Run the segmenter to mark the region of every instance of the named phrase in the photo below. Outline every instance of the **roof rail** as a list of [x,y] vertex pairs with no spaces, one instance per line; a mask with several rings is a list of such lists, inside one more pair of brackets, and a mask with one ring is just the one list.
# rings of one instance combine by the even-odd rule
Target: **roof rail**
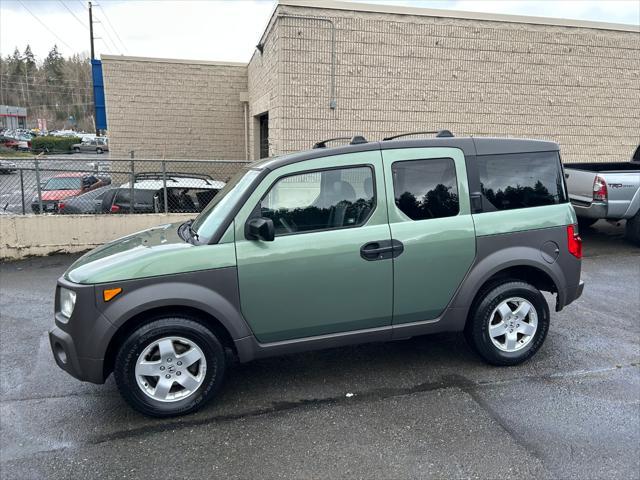
[[318,142],[313,145],[313,149],[322,148],[326,148],[328,142],[331,142],[339,140],[350,140],[349,145],[354,145],[368,143],[365,137],[360,135],[356,135],[351,137],[340,137],[332,138],[324,140]]
[[396,135],[384,138],[383,141],[393,140],[399,138],[413,135],[417,135],[436,134],[436,137],[455,137],[449,130],[443,129],[436,131],[430,131],[410,132]]
[[177,178],[191,178],[200,179],[205,181],[209,184],[209,180],[213,181],[213,178],[209,175],[196,173],[190,174],[174,172],[141,172],[134,174],[134,181],[145,180],[162,180],[166,176],[167,181],[171,181],[175,182]]

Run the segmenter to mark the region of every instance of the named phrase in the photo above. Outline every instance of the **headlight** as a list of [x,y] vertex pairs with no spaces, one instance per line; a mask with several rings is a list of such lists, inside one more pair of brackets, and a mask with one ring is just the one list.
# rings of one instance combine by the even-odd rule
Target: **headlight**
[[76,298],[76,292],[60,287],[59,297],[60,311],[65,317],[70,318],[73,312],[75,306]]

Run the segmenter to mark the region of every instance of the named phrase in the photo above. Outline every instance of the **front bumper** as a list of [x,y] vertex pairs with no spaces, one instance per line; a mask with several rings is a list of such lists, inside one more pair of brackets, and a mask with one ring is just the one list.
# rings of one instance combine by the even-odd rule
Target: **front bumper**
[[72,376],[82,381],[100,384],[104,383],[105,379],[104,372],[104,359],[85,358],[78,356],[75,345],[71,336],[59,328],[55,326],[49,333],[49,338],[54,360],[58,366]]
[[58,288],[63,287],[76,292],[76,304],[70,319],[66,319],[60,312],[58,294],[56,290],[55,313],[55,324],[49,333],[49,338],[53,356],[56,363],[59,367],[77,379],[94,383],[104,383],[106,378],[104,366],[106,352],[110,341],[115,333],[115,328],[96,307],[95,291],[93,286],[75,284],[60,277],[58,281]]

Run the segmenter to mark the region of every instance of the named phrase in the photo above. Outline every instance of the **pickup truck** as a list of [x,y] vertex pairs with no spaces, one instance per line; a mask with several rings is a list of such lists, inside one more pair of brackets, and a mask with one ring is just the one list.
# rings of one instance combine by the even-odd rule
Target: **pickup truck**
[[595,163],[583,163],[571,164],[564,168],[570,200],[577,214],[579,223],[583,227],[588,227],[600,219],[615,221],[626,219],[626,237],[635,244],[640,245],[640,144],[629,162]]

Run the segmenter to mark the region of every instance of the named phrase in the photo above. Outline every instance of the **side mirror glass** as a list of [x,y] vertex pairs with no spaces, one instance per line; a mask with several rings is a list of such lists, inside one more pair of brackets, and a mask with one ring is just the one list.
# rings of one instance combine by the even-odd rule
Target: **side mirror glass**
[[247,223],[246,235],[247,234],[247,239],[267,241],[273,241],[275,237],[275,229],[273,221],[271,219],[263,217],[249,219]]

